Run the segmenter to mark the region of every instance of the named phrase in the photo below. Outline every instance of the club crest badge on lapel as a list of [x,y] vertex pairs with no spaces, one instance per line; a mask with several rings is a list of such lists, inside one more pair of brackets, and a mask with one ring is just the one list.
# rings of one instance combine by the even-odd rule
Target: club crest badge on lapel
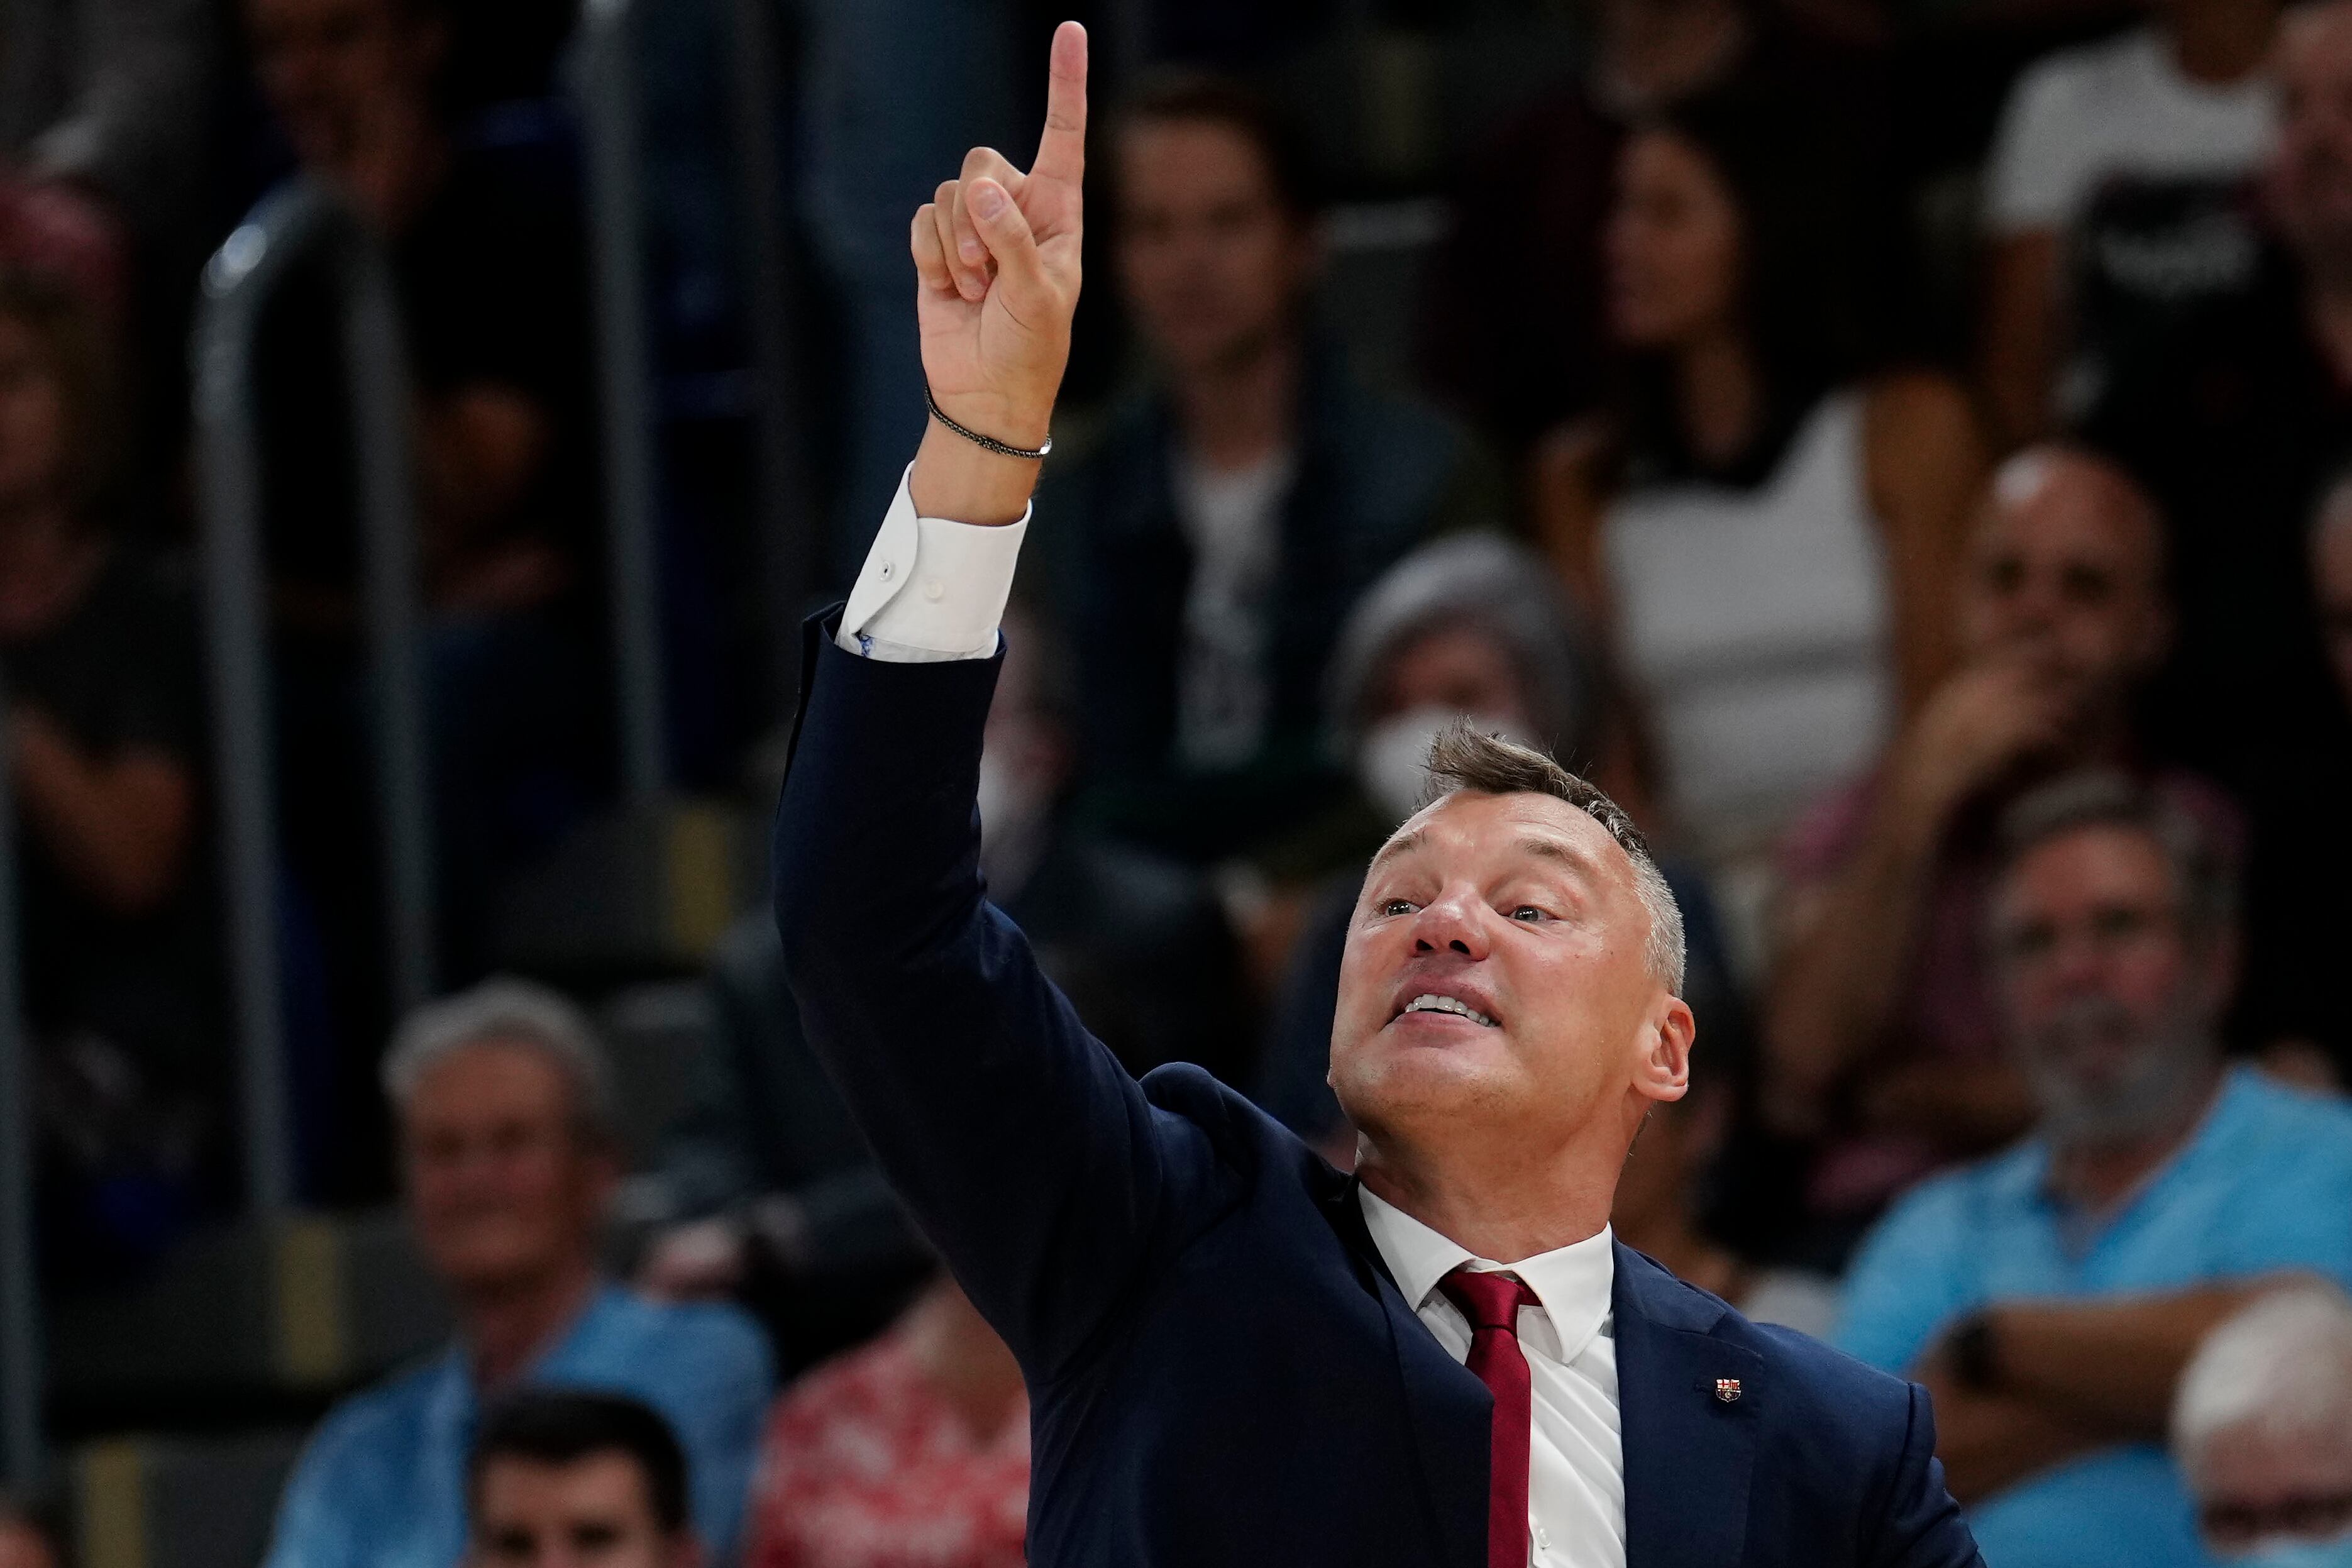
[[1720,1378],[1715,1381],[1714,1390],[1715,1397],[1720,1402],[1727,1405],[1738,1401],[1742,1393],[1741,1380],[1735,1378]]

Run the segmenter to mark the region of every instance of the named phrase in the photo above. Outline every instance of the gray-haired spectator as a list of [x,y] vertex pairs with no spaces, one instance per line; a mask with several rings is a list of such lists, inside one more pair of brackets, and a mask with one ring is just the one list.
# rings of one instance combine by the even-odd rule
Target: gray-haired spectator
[[[1440,539],[1400,561],[1366,593],[1340,631],[1328,686],[1333,745],[1347,760],[1382,836],[1419,805],[1432,743],[1449,722],[1466,715],[1477,728],[1539,748],[1607,784],[1614,760],[1601,752],[1598,668],[1589,630],[1540,556],[1495,536]],[[1316,892],[1281,984],[1256,1098],[1274,1115],[1336,1159],[1351,1160],[1353,1138],[1325,1080],[1340,954],[1363,871],[1350,865]],[[1685,917],[1688,954],[1685,994],[1707,1023],[1710,1050],[1744,1059],[1745,1028],[1711,910],[1696,882],[1669,863],[1664,871]]]
[[2315,1287],[2286,1289],[2263,1298],[2212,1331],[2181,1376],[2170,1416],[2172,1453],[2196,1500],[2200,1534],[2215,1554],[2231,1563],[2278,1568],[2326,1568],[2352,1563],[2352,1300],[2337,1289]]
[[446,1354],[341,1405],[314,1435],[280,1504],[270,1568],[360,1568],[459,1561],[467,1547],[466,1460],[485,1398],[523,1384],[581,1387],[630,1394],[655,1407],[674,1426],[693,1466],[693,1523],[717,1553],[732,1552],[772,1373],[759,1328],[730,1306],[656,1304],[604,1279],[597,1258],[601,1228],[615,1177],[605,1057],[584,1015],[562,996],[536,984],[500,977],[418,1010],[399,1027],[383,1071],[398,1121],[411,1216],[426,1261],[451,1296],[459,1327]]
[[1351,756],[1359,784],[1388,825],[1402,820],[1419,806],[1430,744],[1452,719],[1467,714],[1486,729],[1582,767],[1594,761],[1600,705],[1592,644],[1583,621],[1538,556],[1498,536],[1472,533],[1426,545],[1378,581],[1357,605],[1343,628],[1331,662],[1328,705],[1341,748]]
[[1925,1383],[1935,1400],[1940,1459],[1989,1562],[2009,1568],[2201,1568],[2208,1561],[2182,1480],[2164,1450],[2177,1382],[2205,1335],[2256,1297],[2301,1278],[2352,1279],[2352,1110],[2225,1064],[2217,1032],[2235,969],[2234,888],[2227,861],[2193,816],[2119,774],[2089,773],[2060,779],[2019,800],[2005,818],[1987,927],[2009,1042],[2040,1114],[2034,1134],[2007,1152],[1924,1183],[1900,1202],[1864,1244],[1846,1282],[1838,1343],[1865,1361]]
[[2169,643],[2163,523],[2147,495],[2114,463],[2080,448],[2046,443],[2012,456],[1993,476],[1972,526],[1953,607],[1962,659],[1865,773],[1822,796],[1782,844],[1779,953],[1761,1007],[1764,1114],[1777,1131],[1811,1143],[1805,1206],[1811,1248],[1838,1257],[1897,1194],[1935,1169],[2008,1143],[2031,1125],[2034,1108],[2004,1042],[1980,929],[2002,810],[2037,784],[2089,765],[2129,770],[2200,819],[2218,843],[2236,850],[2246,831],[2234,805],[2213,785],[2181,770],[2152,768],[2141,746],[2138,704]]

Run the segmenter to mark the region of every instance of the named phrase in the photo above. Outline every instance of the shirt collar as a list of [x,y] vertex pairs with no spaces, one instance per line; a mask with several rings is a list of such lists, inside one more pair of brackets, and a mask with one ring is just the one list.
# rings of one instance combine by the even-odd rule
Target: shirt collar
[[[572,1321],[546,1343],[516,1375],[517,1384],[567,1380],[593,1373],[595,1342],[602,1328],[627,1298],[625,1289],[608,1280],[598,1284]],[[472,1356],[461,1333],[443,1356],[435,1393],[436,1403],[450,1415],[469,1416],[478,1394],[474,1379]]]
[[1606,1328],[1612,1309],[1614,1271],[1613,1230],[1608,1226],[1583,1240],[1506,1265],[1475,1255],[1358,1184],[1358,1189],[1369,1233],[1402,1293],[1417,1314],[1425,1307],[1445,1276],[1465,1264],[1476,1270],[1509,1273],[1523,1281],[1538,1299],[1559,1343],[1557,1359],[1572,1362]]

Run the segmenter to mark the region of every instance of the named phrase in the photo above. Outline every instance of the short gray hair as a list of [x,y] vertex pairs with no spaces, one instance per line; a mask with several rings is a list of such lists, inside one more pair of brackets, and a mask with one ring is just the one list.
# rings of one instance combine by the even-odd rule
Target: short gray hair
[[2210,943],[2233,929],[2237,914],[2238,872],[2235,847],[2222,844],[2170,791],[2145,784],[2114,770],[2095,769],[2072,773],[2024,794],[2003,813],[1998,828],[1999,868],[2002,880],[2031,852],[2049,841],[2081,830],[2106,827],[2139,833],[2157,844],[2169,869],[2183,929],[2195,941]]
[[609,1137],[614,1124],[610,1067],[598,1033],[583,1009],[550,987],[503,974],[415,1009],[397,1026],[381,1066],[381,1083],[395,1108],[404,1110],[423,1075],[437,1062],[467,1047],[492,1041],[523,1043],[545,1052],[569,1080],[573,1093],[575,1128],[594,1141]]
[[1423,805],[1461,790],[1494,795],[1531,793],[1548,795],[1573,806],[1598,823],[1626,856],[1633,870],[1636,894],[1650,917],[1645,955],[1652,970],[1674,995],[1682,994],[1686,963],[1685,927],[1680,907],[1644,837],[1627,814],[1603,791],[1540,752],[1479,731],[1465,717],[1450,722],[1432,743]]
[[2221,1433],[2252,1426],[2291,1441],[2340,1436],[2352,1429],[2352,1299],[2332,1285],[2315,1282],[2288,1287],[2260,1298],[2208,1334],[2176,1386],[2171,1416],[2174,1455],[2187,1470],[2197,1468],[2210,1441]]
[[1593,639],[1586,619],[1542,558],[1524,545],[1494,534],[1472,533],[1440,539],[1402,558],[1367,591],[1350,612],[1337,640],[1327,680],[1327,709],[1349,750],[1361,741],[1398,656],[1422,638],[1440,631],[1466,630],[1483,634],[1502,649],[1523,683],[1530,710],[1523,717],[1549,753],[1576,763],[1589,755],[1598,744],[1601,681]]

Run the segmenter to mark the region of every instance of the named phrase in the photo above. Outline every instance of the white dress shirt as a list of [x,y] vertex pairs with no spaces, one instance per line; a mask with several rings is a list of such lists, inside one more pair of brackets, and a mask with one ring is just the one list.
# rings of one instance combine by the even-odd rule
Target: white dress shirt
[[1607,1226],[1592,1237],[1506,1266],[1481,1258],[1360,1186],[1367,1228],[1401,1291],[1435,1339],[1458,1362],[1466,1361],[1474,1337],[1467,1321],[1438,1287],[1456,1267],[1512,1275],[1526,1284],[1542,1305],[1520,1309],[1517,1333],[1531,1373],[1532,1417],[1528,1486],[1530,1560],[1535,1568],[1623,1568],[1626,1561],[1623,1461],[1611,1306],[1614,1269],[1612,1233]]
[[1031,510],[1011,524],[990,526],[918,517],[904,475],[845,607],[835,641],[846,651],[893,662],[935,662],[992,656]]
[[[1530,1562],[1534,1568],[1625,1568],[1624,1487],[1618,1385],[1611,1318],[1614,1267],[1612,1231],[1507,1266],[1482,1259],[1364,1189],[1360,1189],[1367,1226],[1393,1279],[1424,1326],[1456,1362],[1466,1362],[1473,1337],[1466,1321],[1437,1286],[1457,1266],[1513,1274],[1531,1289],[1542,1306],[1522,1309],[1517,1329],[1531,1374],[1532,1413],[1529,1488]],[[904,479],[845,609],[836,641],[845,650],[887,661],[927,662],[992,656],[1028,517],[998,528],[918,518]]]

